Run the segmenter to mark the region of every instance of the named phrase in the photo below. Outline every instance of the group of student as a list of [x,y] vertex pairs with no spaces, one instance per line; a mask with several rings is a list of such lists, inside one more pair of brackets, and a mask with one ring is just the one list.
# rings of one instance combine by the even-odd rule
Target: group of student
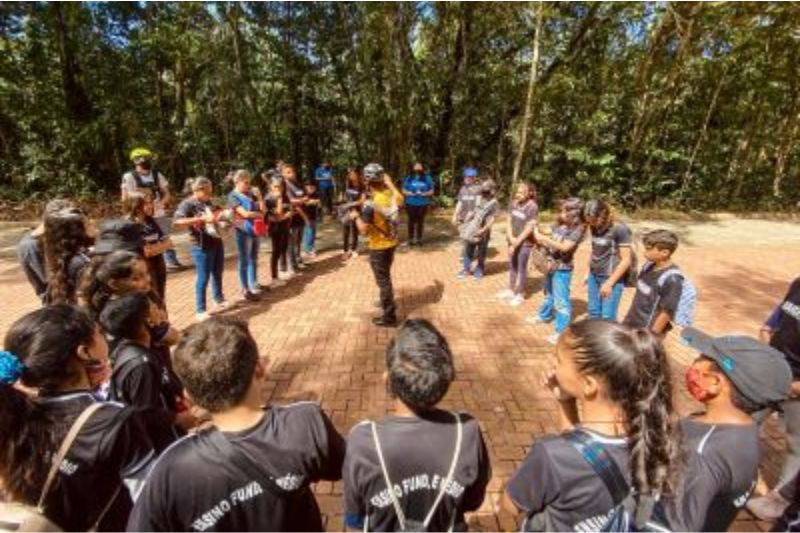
[[[438,408],[455,376],[456,358],[442,334],[427,320],[405,320],[386,350],[386,388],[394,403],[391,416],[355,425],[345,440],[316,402],[262,407],[266,362],[244,323],[225,316],[207,317],[180,333],[171,324],[164,303],[163,269],[152,264],[173,245],[154,217],[154,196],[135,189],[124,197],[126,218],[103,224],[98,232],[77,205],[61,199],[48,203],[41,226],[24,239],[19,252],[29,277],[42,270],[42,286],[33,285],[45,306],[17,320],[7,332],[0,355],[0,485],[4,500],[3,514],[47,519],[65,530],[321,530],[325,525],[311,485],[322,480],[343,480],[344,527],[371,530],[464,530],[466,514],[482,506],[492,469],[478,421],[466,413]],[[780,529],[798,523],[796,398],[800,358],[800,280],[794,283],[766,324],[759,340],[745,336],[712,337],[687,326],[680,335],[699,355],[685,373],[686,389],[704,408],[698,413],[678,420],[672,401],[673,377],[662,343],[663,333],[678,322],[686,279],[669,259],[677,246],[675,235],[662,230],[646,234],[633,304],[622,324],[615,322],[619,298],[635,257],[628,228],[615,221],[605,201],[562,201],[558,222],[548,231],[538,227],[535,191],[527,183],[515,190],[508,230],[511,298],[524,291],[527,260],[539,253],[548,296],[537,317],[556,321],[555,367],[541,378],[558,409],[559,433],[538,438],[503,490],[502,504],[526,530],[597,530],[660,529],[718,531],[727,529],[756,486],[759,462],[758,424],[771,410],[782,409],[787,421],[789,452],[778,487],[765,497]],[[407,199],[378,164],[364,167],[364,188],[354,176],[352,200],[340,217],[368,236],[371,263],[381,294],[379,325],[397,325],[390,271],[397,242],[397,211]],[[249,234],[244,221],[268,221],[270,238],[277,224],[288,249],[305,233],[305,223],[294,226],[291,200],[314,194],[297,183],[291,166],[270,175],[270,194],[255,192],[245,171],[235,172],[228,204],[235,230]],[[222,307],[220,217],[211,207],[211,182],[199,177],[191,183],[191,194],[177,207],[172,225],[189,229],[193,239],[192,256],[198,269],[198,313],[205,313],[205,289],[210,277],[214,300]],[[483,275],[489,233],[499,210],[494,183],[468,167],[454,217],[463,241],[461,277]],[[592,238],[589,319],[572,323],[568,305],[573,256],[587,225]],[[241,289],[255,295],[249,260],[257,257],[257,243],[237,236]],[[272,265],[273,279],[279,279],[280,251]],[[282,254],[292,267],[292,251]]]

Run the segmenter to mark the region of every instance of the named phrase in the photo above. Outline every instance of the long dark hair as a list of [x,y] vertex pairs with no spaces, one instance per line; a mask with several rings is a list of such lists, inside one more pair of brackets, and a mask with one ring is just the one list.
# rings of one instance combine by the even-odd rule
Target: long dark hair
[[92,262],[85,272],[81,282],[80,294],[82,303],[89,311],[92,317],[96,320],[109,300],[117,294],[112,286],[112,282],[131,277],[136,262],[142,260],[142,257],[132,252],[119,250],[107,255],[93,258]]
[[[0,475],[3,487],[14,500],[35,504],[45,480],[53,455],[66,434],[70,420],[55,417],[45,408],[11,385],[0,382]],[[20,378],[23,385],[38,388],[44,391],[56,389],[73,379],[70,360],[76,357],[79,346],[91,344],[96,326],[87,314],[74,306],[57,304],[31,312],[15,322],[5,336],[4,349],[16,356],[24,366]]]
[[585,219],[593,218],[597,218],[597,225],[598,229],[604,229],[610,226],[614,221],[613,213],[610,205],[603,199],[598,198],[587,201],[584,206],[583,213]]
[[46,215],[44,221],[44,251],[47,268],[48,286],[48,302],[52,304],[59,303],[76,303],[76,280],[71,279],[69,268],[71,260],[77,255],[85,251],[93,242],[87,231],[85,214],[80,210],[75,208],[67,208]]
[[562,200],[559,207],[560,211],[567,211],[563,216],[559,212],[558,222],[571,228],[573,228],[584,224],[584,218],[583,216],[584,202],[578,198],[573,197]]
[[678,449],[673,413],[671,377],[667,355],[660,341],[646,329],[633,329],[615,322],[600,320],[582,320],[569,326],[565,341],[572,350],[578,371],[582,374],[590,374],[601,378],[606,384],[606,393],[611,400],[619,405],[624,413],[627,432],[632,486],[641,495],[657,498],[662,495],[671,493],[674,485],[673,473]]

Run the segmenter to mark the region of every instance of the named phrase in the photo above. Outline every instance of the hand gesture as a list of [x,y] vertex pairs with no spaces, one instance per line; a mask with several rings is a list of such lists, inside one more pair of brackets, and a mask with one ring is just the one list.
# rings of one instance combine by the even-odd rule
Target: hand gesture
[[562,390],[558,382],[555,369],[550,369],[542,374],[541,385],[551,393],[554,399],[560,402],[568,401],[574,399],[571,395]]
[[602,299],[606,299],[610,297],[613,289],[613,285],[608,280],[601,285],[599,293]]

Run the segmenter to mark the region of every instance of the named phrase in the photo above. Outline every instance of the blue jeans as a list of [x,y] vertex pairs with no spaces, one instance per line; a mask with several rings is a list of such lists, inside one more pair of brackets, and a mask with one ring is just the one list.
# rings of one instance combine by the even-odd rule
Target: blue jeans
[[587,310],[589,319],[603,319],[616,321],[618,310],[624,287],[624,283],[620,281],[615,284],[609,297],[604,299],[600,298],[600,288],[603,284],[608,279],[608,275],[598,275],[590,273],[588,279],[588,295]]
[[487,254],[490,237],[491,236],[487,235],[476,243],[473,242],[463,241],[462,262],[464,272],[470,273],[473,259],[477,260],[477,266],[476,271],[480,271],[482,274],[485,270],[485,261]]
[[557,334],[561,334],[569,325],[571,321],[571,315],[572,309],[570,297],[570,287],[572,274],[572,270],[557,270],[545,276],[544,281],[544,286],[545,298],[539,310],[538,314],[540,319],[546,321],[552,320],[555,315],[555,330]]
[[196,270],[196,282],[195,286],[196,302],[196,313],[202,313],[206,311],[206,290],[208,285],[209,279],[211,279],[213,299],[218,303],[224,302],[224,298],[222,288],[222,278],[224,262],[224,248],[221,244],[205,249],[198,246],[192,246],[190,253],[195,264]]
[[260,238],[246,233],[237,229],[235,232],[235,239],[238,251],[238,272],[241,290],[254,290],[258,285],[257,269],[258,261],[258,254],[260,246]]
[[315,251],[315,247],[317,228],[317,219],[310,220],[304,229],[303,240],[303,247],[305,252],[310,252]]

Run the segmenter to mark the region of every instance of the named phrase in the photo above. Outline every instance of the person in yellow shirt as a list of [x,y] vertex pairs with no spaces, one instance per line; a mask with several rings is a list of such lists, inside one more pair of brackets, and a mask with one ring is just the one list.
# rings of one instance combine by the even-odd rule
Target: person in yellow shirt
[[397,232],[399,209],[402,205],[404,198],[382,166],[376,163],[369,163],[362,172],[368,189],[369,200],[363,206],[360,214],[354,210],[350,216],[356,223],[360,233],[367,236],[370,255],[370,265],[380,292],[380,301],[383,312],[382,316],[373,318],[373,323],[378,326],[393,327],[397,326],[396,308],[391,277],[391,268],[398,243]]

